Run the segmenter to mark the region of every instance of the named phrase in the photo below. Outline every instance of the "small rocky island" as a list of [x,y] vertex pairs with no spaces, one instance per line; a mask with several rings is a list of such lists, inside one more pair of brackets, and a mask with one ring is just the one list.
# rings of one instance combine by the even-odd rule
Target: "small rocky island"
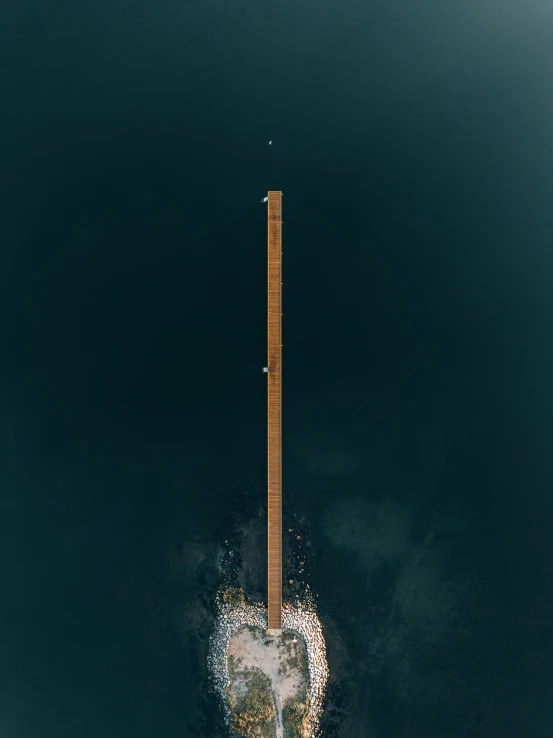
[[246,625],[234,631],[229,640],[227,654],[227,662],[229,679],[228,700],[231,711],[231,727],[237,734],[246,738],[257,736],[264,738],[302,738],[307,735],[306,721],[309,679],[307,653],[303,638],[293,631],[283,629],[281,635],[269,636],[259,627]]
[[227,529],[221,560],[221,585],[216,592],[216,617],[209,641],[208,665],[212,685],[218,695],[222,718],[229,733],[237,738],[316,738],[320,733],[320,723],[329,674],[324,636],[315,601],[307,579],[308,557],[304,547],[304,535],[297,522],[289,521],[285,527],[288,538],[283,568],[286,573],[282,609],[282,626],[280,630],[268,630],[268,612],[262,596],[266,587],[262,555],[266,522],[262,510],[237,527],[236,534]]

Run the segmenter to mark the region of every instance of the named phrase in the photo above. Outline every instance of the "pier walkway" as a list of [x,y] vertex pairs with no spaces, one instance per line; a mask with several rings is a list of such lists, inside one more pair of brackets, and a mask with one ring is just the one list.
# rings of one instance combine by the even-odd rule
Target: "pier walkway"
[[282,626],[282,192],[269,190],[268,195],[268,630],[280,630]]

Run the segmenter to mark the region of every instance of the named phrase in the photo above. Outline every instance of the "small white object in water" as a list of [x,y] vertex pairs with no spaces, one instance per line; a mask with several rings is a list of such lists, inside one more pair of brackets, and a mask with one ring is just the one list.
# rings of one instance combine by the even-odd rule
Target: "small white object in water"
[[269,143],[269,145],[272,145],[272,140],[270,140]]

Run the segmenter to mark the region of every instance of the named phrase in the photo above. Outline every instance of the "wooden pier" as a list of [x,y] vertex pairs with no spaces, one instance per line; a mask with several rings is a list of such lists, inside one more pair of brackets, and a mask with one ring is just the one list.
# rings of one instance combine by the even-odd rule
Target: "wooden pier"
[[269,190],[268,195],[268,630],[279,631],[282,626],[282,192]]

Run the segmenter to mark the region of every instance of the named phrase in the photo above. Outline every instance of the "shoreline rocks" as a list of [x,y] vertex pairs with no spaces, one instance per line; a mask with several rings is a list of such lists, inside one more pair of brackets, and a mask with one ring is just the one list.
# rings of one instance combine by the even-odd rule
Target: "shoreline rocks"
[[[294,631],[304,640],[307,654],[309,683],[307,692],[308,696],[305,724],[308,738],[316,738],[320,731],[320,721],[329,673],[326,655],[326,648],[319,619],[313,602],[308,598],[305,602],[283,605],[283,629]],[[219,598],[219,611],[209,645],[208,666],[214,688],[220,699],[227,726],[231,725],[231,712],[227,699],[229,680],[227,657],[228,646],[231,635],[239,628],[247,625],[267,629],[267,608],[261,603],[241,603],[234,605],[225,604],[223,592]]]

